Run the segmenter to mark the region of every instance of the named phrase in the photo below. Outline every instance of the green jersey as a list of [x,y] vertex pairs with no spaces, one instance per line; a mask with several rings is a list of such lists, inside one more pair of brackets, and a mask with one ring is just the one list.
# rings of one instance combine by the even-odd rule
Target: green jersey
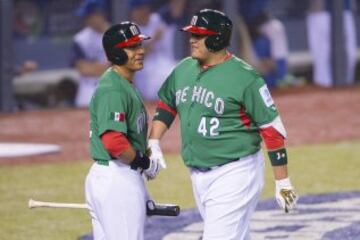
[[111,157],[104,147],[101,140],[101,135],[110,130],[120,132],[124,134],[134,149],[144,153],[146,148],[147,128],[147,113],[142,100],[138,92],[130,82],[123,78],[110,68],[102,76],[99,82],[99,84],[92,98],[89,109],[90,113],[90,147],[92,158],[98,160],[111,160]]
[[247,64],[233,55],[231,59],[202,71],[197,61],[191,58],[187,58],[180,62],[167,79],[159,91],[160,100],[179,113],[182,139],[182,156],[186,165],[196,167],[210,167],[220,165],[254,153],[260,149],[261,138],[258,127],[273,121],[279,115],[263,79]]

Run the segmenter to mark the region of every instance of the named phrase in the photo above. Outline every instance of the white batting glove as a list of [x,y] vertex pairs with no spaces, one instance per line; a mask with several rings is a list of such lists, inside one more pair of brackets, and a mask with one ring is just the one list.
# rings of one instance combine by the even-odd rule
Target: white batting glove
[[278,205],[288,213],[290,209],[291,210],[295,209],[296,207],[296,203],[298,199],[298,196],[295,191],[294,188],[291,183],[289,178],[284,178],[286,179],[277,180],[275,181],[276,187],[275,191],[275,195]]
[[148,142],[148,148],[150,149],[151,153],[149,157],[151,159],[157,159],[162,168],[165,169],[167,168],[167,166],[164,158],[160,147],[160,143],[158,139],[149,139]]
[[143,171],[143,176],[148,180],[154,179],[162,168],[158,160],[156,159],[149,158],[150,162],[149,167]]

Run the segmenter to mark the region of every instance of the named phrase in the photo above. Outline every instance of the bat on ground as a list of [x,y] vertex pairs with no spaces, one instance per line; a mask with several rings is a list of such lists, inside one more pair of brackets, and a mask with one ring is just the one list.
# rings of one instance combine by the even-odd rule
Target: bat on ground
[[152,200],[148,200],[146,203],[146,210],[147,216],[151,216],[155,215],[162,216],[178,216],[180,213],[180,208],[178,205],[168,204],[157,204],[153,201]]
[[69,203],[51,202],[38,201],[36,200],[30,199],[28,203],[28,207],[31,208],[29,209],[42,207],[53,208],[67,208],[84,209],[88,209],[88,207],[86,204],[80,203]]
[[[148,200],[146,203],[146,212],[147,216],[178,216],[180,213],[180,207],[176,205],[170,204],[158,204],[156,203],[152,200]],[[63,208],[84,209],[88,209],[88,208],[87,204],[83,203],[72,203],[52,202],[38,201],[33,199],[29,199],[28,206],[30,209],[35,208]]]

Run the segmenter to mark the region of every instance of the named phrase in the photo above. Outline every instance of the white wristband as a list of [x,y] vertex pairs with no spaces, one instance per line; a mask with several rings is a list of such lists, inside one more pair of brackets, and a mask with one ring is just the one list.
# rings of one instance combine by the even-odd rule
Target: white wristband
[[276,180],[275,182],[277,187],[281,188],[285,188],[292,187],[292,185],[289,177],[287,178],[285,178],[280,180]]
[[148,145],[151,146],[155,145],[159,145],[160,143],[159,139],[149,139],[148,141]]

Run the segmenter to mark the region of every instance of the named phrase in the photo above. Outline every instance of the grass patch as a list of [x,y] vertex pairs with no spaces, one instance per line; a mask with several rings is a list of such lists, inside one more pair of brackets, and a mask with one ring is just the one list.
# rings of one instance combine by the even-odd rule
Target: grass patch
[[[29,210],[26,205],[29,198],[33,198],[46,201],[84,202],[84,179],[92,162],[75,162],[71,163],[22,166],[0,167],[0,214],[2,218],[0,222],[0,233],[1,239],[14,240],[30,239],[45,240],[51,240],[76,239],[81,235],[91,231],[90,219],[86,210],[48,209],[41,209]],[[331,144],[315,145],[289,148],[289,167],[292,180],[298,191],[302,195],[313,193],[318,193],[359,190],[360,180],[357,167],[360,160],[360,141]],[[177,203],[183,208],[191,208],[195,206],[192,193],[188,170],[183,164],[180,156],[167,155],[168,169],[160,173],[157,179],[148,183],[151,195],[159,202]],[[266,182],[262,198],[274,197],[274,182],[269,161],[266,161]]]
[[33,198],[48,201],[63,201],[84,202],[83,189],[84,180],[87,170],[91,163],[78,162],[77,163],[55,164],[7,167],[0,167],[0,215],[2,218],[0,224],[0,233],[1,239],[12,239],[16,240],[29,239],[45,240],[52,239],[76,239],[79,235],[91,229],[89,218],[87,212],[83,210],[55,209],[40,209],[28,210],[27,205],[29,198]]

